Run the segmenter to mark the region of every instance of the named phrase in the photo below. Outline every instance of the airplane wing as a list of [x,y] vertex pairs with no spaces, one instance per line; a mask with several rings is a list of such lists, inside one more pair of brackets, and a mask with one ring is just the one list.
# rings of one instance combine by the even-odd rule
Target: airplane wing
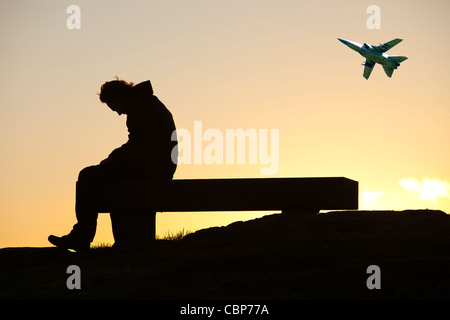
[[373,69],[375,65],[375,62],[367,59],[365,63],[362,64],[365,66],[363,76],[366,79],[368,79],[370,76]]
[[386,52],[387,51],[402,41],[403,39],[396,38],[396,39],[390,41],[383,44],[381,44],[378,46],[373,46],[375,49],[382,53]]
[[385,65],[383,65],[383,68],[387,76],[391,78],[392,75],[394,70],[392,67]]

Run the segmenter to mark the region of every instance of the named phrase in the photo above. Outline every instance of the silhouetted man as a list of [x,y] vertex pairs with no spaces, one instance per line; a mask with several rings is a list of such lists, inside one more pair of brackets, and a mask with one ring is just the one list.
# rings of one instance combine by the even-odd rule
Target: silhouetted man
[[[118,79],[102,84],[99,97],[102,102],[107,104],[109,108],[119,114],[126,114],[129,139],[125,144],[115,150],[104,160],[100,164],[84,168],[79,174],[76,189],[76,203],[75,207],[77,222],[69,234],[61,237],[49,236],[49,241],[56,246],[77,251],[87,250],[94,238],[97,226],[99,191],[104,184],[127,179],[151,179],[159,181],[171,180],[176,169],[176,165],[171,158],[172,150],[176,151],[177,141],[172,141],[172,134],[176,128],[170,112],[153,93],[150,81],[146,81],[136,85],[124,81]],[[126,223],[128,212],[111,212],[111,217],[116,245],[123,232],[120,224]],[[130,229],[125,236],[129,238],[122,240],[130,242]]]

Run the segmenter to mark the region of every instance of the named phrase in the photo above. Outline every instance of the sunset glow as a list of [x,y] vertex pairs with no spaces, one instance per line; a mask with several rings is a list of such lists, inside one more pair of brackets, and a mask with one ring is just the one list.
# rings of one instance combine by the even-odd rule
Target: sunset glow
[[[359,181],[359,209],[438,209],[450,213],[450,106],[449,21],[450,2],[437,0],[425,1],[376,1],[381,10],[381,29],[369,29],[366,23],[370,2],[356,0],[340,2],[326,0],[317,2],[260,0],[242,1],[127,1],[85,0],[71,2],[55,0],[27,1],[1,1],[0,31],[2,40],[0,116],[1,121],[0,194],[0,247],[19,246],[49,246],[46,236],[67,234],[75,222],[75,184],[79,171],[89,165],[97,164],[127,140],[126,118],[110,111],[97,97],[101,84],[116,77],[137,83],[150,79],[156,96],[172,111],[177,127],[194,134],[196,122],[201,121],[204,133],[211,128],[199,151],[202,156],[201,163],[190,162],[179,165],[174,178],[307,177],[344,177]],[[157,234],[225,225],[238,220],[252,219],[268,212],[221,213],[157,213]],[[369,80],[362,78],[364,59],[338,41],[338,37],[375,45],[397,38],[405,39],[388,53],[408,57],[389,79],[380,65],[376,65]],[[259,142],[262,130],[266,130],[268,150],[260,151],[260,144],[252,163],[248,146],[243,163],[226,161],[226,131],[239,129],[254,131]],[[113,243],[109,214],[100,214],[96,242]],[[80,8],[80,28],[69,29],[67,8],[74,3]],[[223,137],[223,149],[210,144],[218,137]],[[270,148],[278,138],[277,160]],[[223,150],[222,163],[214,160],[219,150]]]

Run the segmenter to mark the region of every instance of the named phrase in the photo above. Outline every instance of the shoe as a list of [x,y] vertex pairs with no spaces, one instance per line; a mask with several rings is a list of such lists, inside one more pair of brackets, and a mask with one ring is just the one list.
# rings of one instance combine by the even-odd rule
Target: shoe
[[70,234],[65,236],[59,237],[52,235],[48,236],[48,241],[54,245],[60,248],[69,250],[70,249],[77,251],[75,252],[79,252],[88,251],[90,248],[90,243],[91,242],[81,241]]

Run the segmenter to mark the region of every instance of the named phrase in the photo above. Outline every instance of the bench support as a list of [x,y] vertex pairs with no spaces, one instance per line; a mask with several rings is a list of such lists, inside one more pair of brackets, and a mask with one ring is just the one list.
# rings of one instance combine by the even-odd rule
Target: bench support
[[132,245],[145,243],[155,239],[155,232],[156,212],[149,209],[121,209],[119,210],[112,210],[110,213],[113,234],[115,241],[115,246],[132,246]]

